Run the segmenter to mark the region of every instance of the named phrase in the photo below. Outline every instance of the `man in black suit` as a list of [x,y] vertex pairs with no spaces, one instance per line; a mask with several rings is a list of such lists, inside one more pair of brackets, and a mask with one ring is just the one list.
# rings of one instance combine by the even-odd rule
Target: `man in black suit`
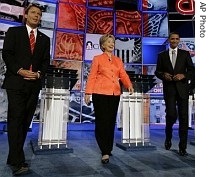
[[[45,73],[50,62],[50,38],[44,34],[40,32],[37,28],[40,22],[42,13],[40,6],[34,4],[30,4],[27,8],[25,12],[26,25],[22,26],[14,27],[10,27],[7,32],[4,40],[2,56],[5,62],[6,66],[6,71],[5,78],[3,83],[2,88],[6,89],[8,100],[8,111],[7,120],[9,152],[8,155],[7,164],[11,166],[13,171],[13,175],[19,175],[28,172],[29,166],[25,161],[24,149],[24,144],[27,134],[27,132],[31,123],[37,104],[39,93],[42,86],[42,79]],[[31,30],[35,31],[34,32],[35,38],[35,46],[33,51],[31,51],[30,42],[29,38]]]
[[[166,109],[166,125],[165,132],[166,136],[165,143],[165,149],[168,150],[171,148],[172,142],[171,143],[172,136],[172,132],[173,126],[177,119],[177,114],[178,112],[179,124],[179,139],[180,137],[179,146],[179,154],[182,156],[188,155],[186,149],[187,149],[188,127],[188,108],[189,88],[188,81],[194,78],[195,71],[193,63],[190,55],[188,51],[182,50],[177,47],[180,41],[180,37],[178,33],[174,32],[170,34],[168,40],[170,44],[169,49],[158,54],[157,63],[155,74],[158,78],[162,80],[163,86],[163,91]],[[173,68],[172,55],[174,55],[176,60]]]

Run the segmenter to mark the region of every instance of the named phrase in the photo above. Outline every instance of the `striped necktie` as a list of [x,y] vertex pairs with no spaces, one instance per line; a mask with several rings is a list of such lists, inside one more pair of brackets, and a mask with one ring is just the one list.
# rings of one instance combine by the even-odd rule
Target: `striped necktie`
[[31,30],[30,35],[30,41],[31,53],[33,54],[34,49],[35,45],[35,37],[34,32],[35,31]]

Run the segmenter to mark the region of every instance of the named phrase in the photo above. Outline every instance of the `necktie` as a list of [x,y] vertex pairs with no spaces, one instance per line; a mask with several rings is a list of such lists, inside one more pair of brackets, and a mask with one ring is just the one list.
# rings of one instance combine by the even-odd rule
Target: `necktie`
[[30,39],[31,53],[33,54],[34,49],[35,45],[35,37],[34,32],[35,31],[31,30],[30,35]]
[[176,59],[176,51],[174,50],[172,50],[172,63],[173,69],[175,67]]
[[[35,45],[35,37],[34,32],[35,31],[31,30],[30,35],[30,41],[31,53],[33,54],[34,49]],[[32,66],[31,64],[29,70],[32,71]]]

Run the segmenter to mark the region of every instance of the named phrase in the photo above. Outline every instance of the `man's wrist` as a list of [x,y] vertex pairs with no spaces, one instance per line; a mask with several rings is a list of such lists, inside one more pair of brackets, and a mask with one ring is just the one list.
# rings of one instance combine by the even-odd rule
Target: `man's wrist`
[[37,71],[38,80],[41,76],[41,71]]
[[17,72],[18,75],[20,71],[24,69],[22,68],[20,68]]
[[40,73],[38,71],[37,73],[37,77],[39,80],[40,76]]

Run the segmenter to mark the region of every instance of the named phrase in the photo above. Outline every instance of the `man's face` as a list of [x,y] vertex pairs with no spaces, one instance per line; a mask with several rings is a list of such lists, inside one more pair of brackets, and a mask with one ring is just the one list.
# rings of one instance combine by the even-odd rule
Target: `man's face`
[[169,41],[171,49],[172,48],[176,48],[178,45],[180,41],[180,38],[178,34],[172,34],[169,39],[168,41]]
[[28,14],[25,14],[26,22],[26,24],[30,26],[32,28],[36,28],[38,26],[41,19],[42,12],[41,11],[39,8],[33,6],[33,7],[30,8],[28,12]]

